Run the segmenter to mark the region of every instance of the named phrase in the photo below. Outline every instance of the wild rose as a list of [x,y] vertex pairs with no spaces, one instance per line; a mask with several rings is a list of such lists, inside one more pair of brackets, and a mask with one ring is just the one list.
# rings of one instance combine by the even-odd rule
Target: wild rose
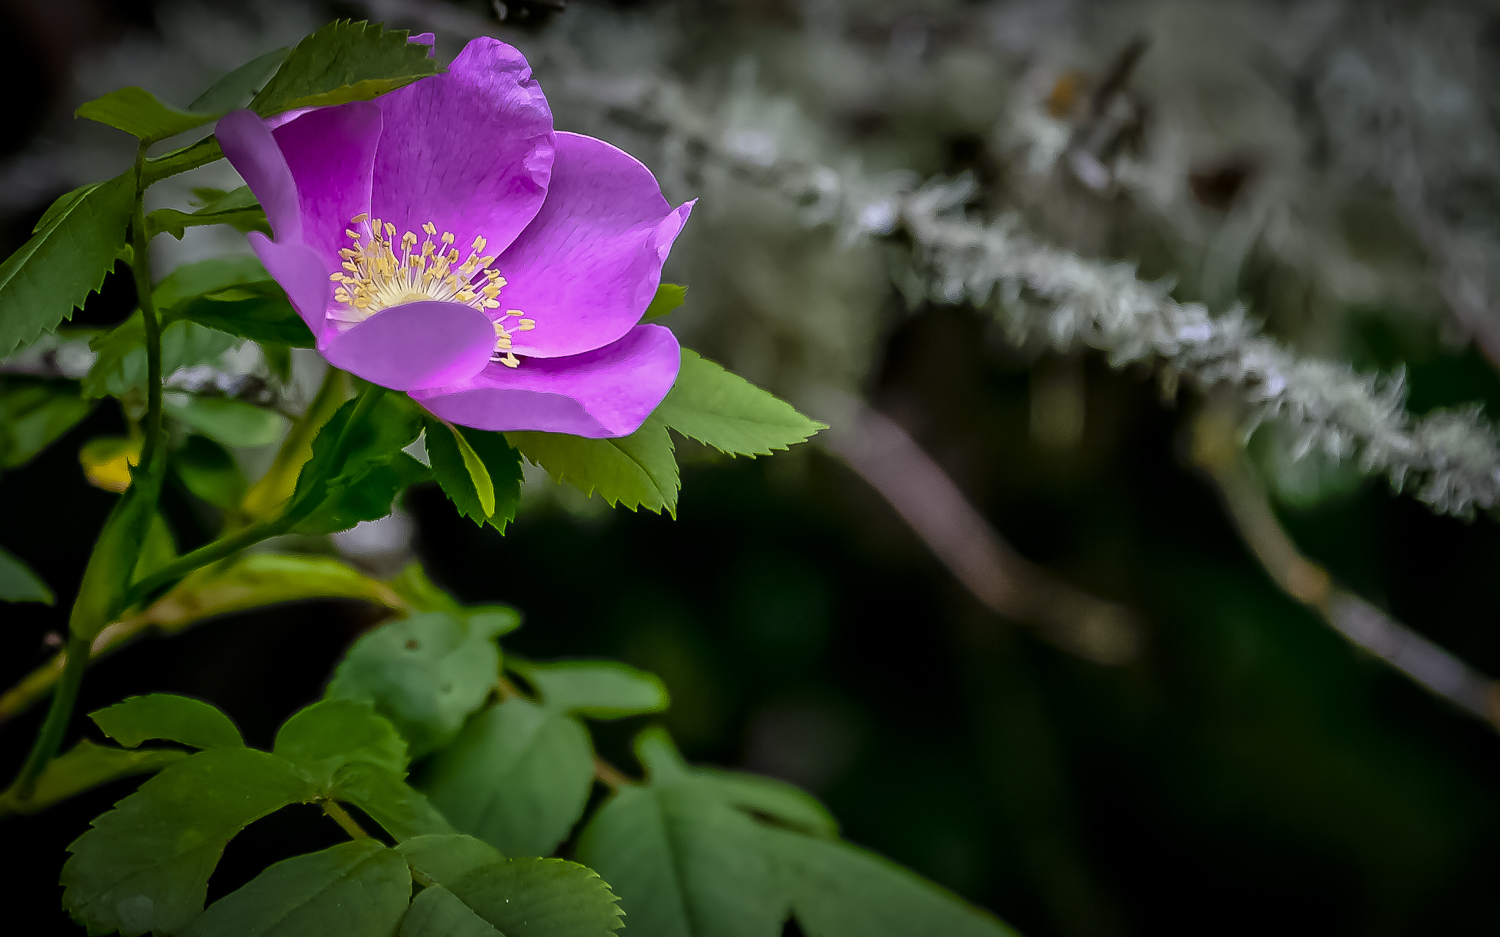
[[504,43],[483,36],[470,42],[446,72],[377,98],[264,121],[248,110],[222,117],[216,132],[225,154],[263,204],[275,239],[251,233],[251,246],[312,330],[320,352],[330,363],[386,388],[407,392],[442,419],[486,430],[543,430],[597,438],[633,433],[664,397],[676,378],[681,353],[670,329],[638,322],[659,285],[662,265],[693,204],[672,209],[646,166],[608,143],[583,135],[554,131],[551,111],[522,54]]

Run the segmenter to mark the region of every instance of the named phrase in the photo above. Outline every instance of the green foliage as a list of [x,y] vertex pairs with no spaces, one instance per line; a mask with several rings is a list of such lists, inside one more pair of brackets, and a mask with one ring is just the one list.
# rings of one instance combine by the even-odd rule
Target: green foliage
[[538,856],[551,854],[581,815],[593,780],[593,755],[589,735],[580,722],[561,711],[514,697],[473,716],[452,745],[434,755],[419,784],[455,828],[485,840],[507,855]]
[[181,447],[172,454],[172,468],[185,487],[195,496],[225,511],[235,510],[243,500],[248,484],[242,472],[232,456],[218,443],[204,436],[190,434]]
[[54,594],[44,581],[21,560],[0,546],[0,601],[9,602],[37,602],[51,606],[54,601]]
[[77,107],[74,117],[84,117],[124,131],[148,143],[156,142],[192,129],[215,119],[223,112],[183,110],[162,102],[149,92],[139,87],[125,87]]
[[71,382],[19,380],[11,379],[0,385],[0,469],[14,468],[26,463],[82,420],[92,409],[92,403],[80,397],[77,384]]
[[300,472],[292,501],[299,509],[305,504],[317,505],[295,528],[300,533],[329,533],[351,527],[360,521],[377,519],[390,513],[393,499],[406,486],[429,477],[427,468],[401,450],[417,438],[421,428],[420,410],[405,396],[383,394],[368,417],[350,428],[349,438],[339,445],[357,402],[348,400],[324,425],[312,443],[312,457]]
[[209,293],[189,299],[171,309],[165,317],[166,322],[189,321],[229,334],[259,342],[306,348],[315,347],[315,339],[303,319],[297,314],[278,285],[271,281],[263,281]]
[[665,684],[654,674],[618,662],[602,661],[571,661],[543,664],[514,661],[509,665],[528,680],[537,690],[544,704],[550,709],[594,719],[614,719],[663,711],[669,706],[669,695]]
[[610,506],[621,505],[634,510],[640,507],[659,513],[664,509],[674,517],[680,483],[673,445],[665,423],[653,413],[635,433],[621,438],[592,439],[569,435],[537,432],[514,432],[505,434],[508,440],[530,461],[543,467],[556,482],[566,481],[587,494],[598,493]]
[[[90,344],[99,356],[82,382],[83,395],[88,398],[108,396],[124,397],[133,393],[144,396],[148,374],[143,315],[138,309],[123,323],[93,339]],[[176,321],[165,324],[162,333],[162,371],[164,379],[181,368],[190,367],[210,361],[237,343],[234,336],[190,322]]]
[[135,748],[148,738],[174,741],[193,748],[206,749],[244,746],[243,740],[235,726],[221,711],[202,701],[170,694],[153,694],[131,698],[90,714],[90,718],[108,736],[127,748]]
[[414,902],[401,930],[401,937],[488,937],[497,933],[509,937],[607,937],[621,926],[620,912],[614,895],[596,873],[584,866],[558,859],[517,858],[507,860],[489,846],[467,836],[419,837],[399,847],[414,867],[433,882]]
[[70,634],[90,641],[125,609],[126,589],[139,565],[151,526],[157,517],[156,507],[166,463],[165,448],[159,448],[150,465],[133,468],[130,487],[111,510],[91,553],[69,620]]
[[64,195],[44,219],[47,223],[0,266],[0,357],[54,329],[100,287],[106,274],[113,268],[120,249],[125,246],[127,225],[134,205],[135,179],[129,171],[113,179]]
[[153,287],[152,298],[157,308],[165,314],[180,304],[202,294],[211,293],[237,286],[271,282],[269,275],[254,256],[243,255],[234,257],[212,258],[179,266]]
[[424,422],[426,447],[434,477],[462,516],[469,517],[481,526],[488,522],[502,533],[518,507],[523,476],[520,453],[506,441],[505,435],[456,426],[426,415]]
[[424,795],[407,784],[404,775],[367,761],[354,761],[338,769],[325,793],[330,798],[350,803],[360,808],[399,842],[420,835],[454,833],[453,828]]
[[579,837],[578,858],[604,875],[618,893],[631,926],[659,935],[778,935],[788,913],[793,914],[809,937],[905,937],[912,934],[951,934],[966,937],[1009,937],[1013,932],[992,917],[888,861],[837,840],[833,818],[810,796],[782,782],[733,772],[689,768],[663,732],[649,729],[637,739],[637,754],[649,776],[646,785],[621,787],[601,809]]
[[149,186],[165,178],[203,166],[223,158],[223,152],[215,137],[209,136],[194,143],[166,153],[156,158],[148,158],[143,169],[143,183]]
[[411,877],[406,863],[399,853],[373,840],[364,839],[340,844],[315,853],[297,856],[272,865],[246,885],[212,904],[184,933],[184,937],[331,937],[338,935],[357,937],[394,934],[407,907],[411,890]]
[[650,304],[642,316],[640,321],[644,322],[664,316],[684,304],[687,287],[668,283],[661,283],[658,288]]
[[50,762],[36,780],[31,795],[22,801],[13,790],[0,794],[0,816],[10,812],[29,813],[38,811],[104,783],[133,775],[156,772],[187,757],[189,753],[173,749],[140,749],[132,751],[99,745],[83,738],[71,749]]
[[805,441],[827,425],[805,418],[788,404],[736,375],[684,348],[681,353],[681,367],[676,381],[655,414],[673,430],[730,455],[767,455]]
[[379,713],[391,721],[407,742],[412,758],[419,757],[450,743],[462,727],[465,719],[482,705],[497,681],[500,656],[492,634],[451,613],[432,612],[385,624],[360,638],[337,667],[327,692],[330,699],[369,700]]
[[163,406],[165,411],[197,432],[225,446],[249,448],[263,446],[279,441],[287,432],[288,420],[277,412],[231,398],[196,396],[178,393],[168,393],[163,396]]
[[64,904],[70,914],[94,935],[118,930],[126,937],[153,931],[170,934],[181,930],[202,908],[208,880],[228,841],[247,824],[286,805],[312,798],[316,789],[287,762],[270,754],[242,748],[219,748],[198,753],[164,769],[110,811],[93,820],[92,827],[69,846],[72,856],[63,867]]
[[338,769],[350,764],[363,763],[396,773],[404,772],[407,763],[406,746],[390,723],[376,714],[370,704],[344,700],[326,700],[308,706],[288,719],[276,735],[273,751],[277,756],[296,766],[306,777],[321,788],[329,788]]
[[227,192],[216,190],[194,190],[214,193],[214,197],[205,200],[199,209],[190,213],[168,208],[158,209],[147,215],[148,238],[160,233],[168,233],[180,240],[188,227],[222,224],[228,225],[242,232],[254,230],[270,235],[270,228],[263,209],[247,185]]
[[224,113],[245,106],[276,72],[286,60],[291,51],[291,47],[283,47],[268,52],[230,71],[190,104],[189,111]]
[[429,57],[428,46],[408,42],[407,30],[387,30],[377,24],[343,21],[329,24],[300,41],[249,106],[264,118],[294,108],[334,105],[371,98],[440,71],[435,60]]

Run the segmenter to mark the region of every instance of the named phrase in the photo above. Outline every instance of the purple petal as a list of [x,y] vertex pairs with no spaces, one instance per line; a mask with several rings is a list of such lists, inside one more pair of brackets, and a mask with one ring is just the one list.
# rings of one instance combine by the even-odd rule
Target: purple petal
[[217,122],[215,134],[228,160],[245,181],[264,209],[276,239],[282,242],[302,240],[302,221],[295,181],[276,140],[259,116],[249,110],[238,110],[225,115]]
[[333,332],[326,342],[320,341],[320,351],[331,364],[381,386],[402,391],[444,386],[472,378],[488,364],[496,342],[492,323],[482,312],[458,303],[423,301],[386,308],[343,332]]
[[519,310],[537,323],[535,329],[513,336],[515,353],[549,358],[579,354],[616,340],[637,324],[659,285],[663,261],[692,207],[691,202],[673,211],[649,169],[631,156],[601,140],[558,131],[556,156],[547,198],[535,220],[496,262],[507,283],[500,296],[502,308]]
[[489,240],[488,253],[496,254],[509,245],[537,213],[545,197],[553,159],[551,110],[525,59],[516,49],[485,36],[471,41],[443,74],[426,78],[376,99],[384,115],[384,130],[375,163],[372,214],[402,231],[418,232],[427,221],[456,236],[458,248],[465,252],[476,235]]
[[[369,210],[372,172],[377,143],[380,139],[382,116],[378,107],[369,102],[356,102],[333,107],[318,108],[276,129],[273,134],[296,186],[302,220],[302,240],[321,254],[330,271],[338,270],[341,260],[337,252],[348,244],[344,232],[353,216]],[[278,234],[278,242],[287,240]]]
[[660,403],[675,381],[680,364],[680,350],[674,334],[664,326],[638,325],[615,343],[580,355],[562,358],[524,359],[516,369],[494,363],[465,384],[412,394],[433,414],[455,423],[491,431],[546,431],[596,438],[617,437],[633,433]]
[[326,317],[327,306],[331,296],[330,270],[316,251],[298,241],[274,242],[259,232],[249,232],[248,237],[251,247],[270,275],[287,293],[293,307],[304,320],[320,344],[332,327]]

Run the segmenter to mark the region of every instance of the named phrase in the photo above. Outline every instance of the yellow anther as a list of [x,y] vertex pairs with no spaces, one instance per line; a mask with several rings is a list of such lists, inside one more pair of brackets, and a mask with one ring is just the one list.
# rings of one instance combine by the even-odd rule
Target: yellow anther
[[535,328],[535,320],[527,318],[524,318],[520,320],[519,319],[518,328],[523,331],[528,331]]
[[346,229],[345,233],[348,237],[357,241],[361,238],[360,234],[350,229]]
[[352,224],[357,224],[367,220],[369,217],[369,213],[361,213],[350,219]]
[[430,221],[422,224],[422,230],[430,236],[436,236],[436,226]]
[[441,238],[441,240],[444,245],[448,245],[453,243],[455,239],[454,235],[450,232],[444,232]]

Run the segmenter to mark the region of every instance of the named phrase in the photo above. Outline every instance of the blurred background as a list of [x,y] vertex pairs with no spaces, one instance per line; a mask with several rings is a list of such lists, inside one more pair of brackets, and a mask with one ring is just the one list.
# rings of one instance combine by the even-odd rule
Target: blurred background
[[[870,0],[199,2],[5,0],[7,116],[0,142],[0,251],[11,252],[55,196],[127,165],[131,140],[70,116],[76,104],[131,83],[182,106],[228,68],[343,16],[436,32],[441,59],[478,33],[498,36],[526,52],[563,128],[605,137],[651,165],[671,200],[701,199],[665,273],[691,290],[667,321],[685,342],[833,425],[818,441],[766,460],[729,460],[682,440],[683,493],[676,519],[619,510],[529,476],[522,515],[503,538],[457,517],[436,486],[414,490],[398,516],[304,548],[334,551],[385,575],[414,555],[464,601],[509,601],[527,616],[507,646],[531,657],[614,656],[662,675],[674,698],[664,720],[691,758],[787,778],[827,801],[847,834],[991,909],[1031,937],[1198,933],[1493,934],[1500,930],[1500,692],[1499,534],[1492,514],[1442,513],[1362,468],[1357,449],[1266,414],[1254,398],[1087,336],[1022,291],[959,284],[904,208],[913,191],[952,195],[971,218],[1026,236],[1016,249],[1155,284],[1156,295],[1226,314],[1239,302],[1283,348],[1365,374],[1402,372],[1411,414],[1477,403],[1500,414],[1500,94],[1500,19],[1489,4]],[[90,671],[79,712],[152,690],[187,693],[219,704],[262,746],[286,716],[318,695],[335,659],[378,612],[354,603],[311,603],[216,619],[176,638],[143,640]],[[0,477],[0,539],[57,590],[58,606],[5,606],[0,672],[6,687],[53,654],[92,539],[115,496],[86,485],[77,452],[89,438],[124,432],[120,408],[108,400],[50,450]],[[34,933],[71,933],[55,882],[66,844],[134,784],[126,781],[37,816],[6,819],[8,913]],[[233,844],[210,897],[246,880],[266,860],[316,847],[296,825],[268,819]],[[154,242],[159,269],[245,246],[236,232],[200,228]],[[206,541],[213,529],[186,492],[168,490],[164,510],[180,549]],[[135,302],[128,275],[114,274],[74,324],[118,323]],[[152,190],[160,205],[185,203],[189,186],[239,184],[222,163]],[[38,711],[0,725],[7,772],[32,738]],[[632,723],[599,727],[601,753],[629,769]],[[214,367],[267,376],[257,356],[229,354]],[[298,359],[293,384],[316,378],[314,361]],[[248,473],[266,457],[241,451]]]

